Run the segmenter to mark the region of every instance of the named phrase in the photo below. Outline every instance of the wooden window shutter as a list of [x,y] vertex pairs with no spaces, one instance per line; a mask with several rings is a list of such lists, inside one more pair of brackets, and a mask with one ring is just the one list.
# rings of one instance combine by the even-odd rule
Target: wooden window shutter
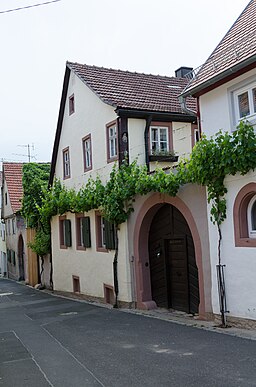
[[11,250],[11,260],[14,266],[16,264],[15,255],[15,251]]
[[90,222],[90,217],[87,216],[87,217],[82,218],[82,230],[83,246],[88,248],[91,247],[91,239]]
[[64,245],[68,247],[70,247],[72,246],[71,229],[71,221],[68,219],[66,219],[62,222],[64,222]]
[[105,229],[105,240],[106,248],[112,250],[110,249],[115,249],[115,228],[113,223],[111,223],[105,219],[104,221]]

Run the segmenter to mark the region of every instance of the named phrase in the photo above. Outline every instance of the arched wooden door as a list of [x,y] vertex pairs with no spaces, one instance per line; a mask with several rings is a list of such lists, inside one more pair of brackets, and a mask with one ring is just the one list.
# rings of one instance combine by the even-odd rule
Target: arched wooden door
[[180,211],[172,205],[166,204],[159,209],[152,221],[149,234],[149,253],[151,282],[152,298],[159,307],[171,308],[193,314],[198,313],[199,301],[199,294],[198,271],[196,263],[194,245],[191,233],[187,223]]

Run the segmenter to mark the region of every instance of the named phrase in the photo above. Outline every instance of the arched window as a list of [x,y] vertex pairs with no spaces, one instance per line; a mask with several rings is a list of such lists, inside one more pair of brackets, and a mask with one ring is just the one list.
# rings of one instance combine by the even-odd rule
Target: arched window
[[242,188],[238,193],[235,200],[233,209],[234,229],[235,242],[235,246],[242,247],[256,247],[256,183],[249,183]]
[[247,215],[248,227],[248,236],[251,238],[256,238],[256,195],[254,195],[251,199],[248,205]]

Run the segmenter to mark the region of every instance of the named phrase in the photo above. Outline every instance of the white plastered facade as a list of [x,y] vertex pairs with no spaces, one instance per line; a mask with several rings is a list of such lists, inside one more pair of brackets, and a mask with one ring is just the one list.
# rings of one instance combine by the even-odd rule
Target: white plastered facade
[[[244,176],[239,175],[226,177],[225,182],[228,192],[226,196],[227,202],[227,217],[221,226],[222,235],[221,250],[221,256],[222,264],[226,265],[225,272],[226,292],[228,315],[234,317],[252,319],[256,319],[256,285],[255,281],[256,269],[256,247],[235,247],[235,236],[233,212],[235,200],[240,190],[248,184],[256,181],[256,173],[252,171]],[[235,91],[256,81],[256,70],[254,69],[240,76],[201,96],[200,97],[200,109],[202,130],[208,137],[213,135],[220,129],[227,131],[233,131],[238,123],[235,113],[234,102],[234,95]],[[217,228],[210,221],[210,206],[208,206],[208,213],[210,252],[212,271],[212,285],[213,283],[212,296],[213,312],[219,315],[219,305],[216,270],[218,251],[217,253],[218,238]],[[255,125],[253,119],[251,124]]]
[[[94,178],[99,175],[104,183],[107,180],[114,164],[107,162],[106,125],[117,118],[114,108],[104,103],[71,71],[66,100],[61,133],[58,150],[55,171],[55,176],[68,188],[80,189],[87,181],[90,176]],[[91,247],[80,251],[76,248],[76,233],[75,214],[67,213],[65,218],[71,220],[72,240],[72,246],[65,249],[60,248],[59,221],[59,216],[53,217],[52,222],[53,281],[55,290],[60,291],[73,292],[73,276],[79,277],[80,287],[80,292],[90,296],[104,298],[104,284],[112,287],[114,283],[113,274],[113,267],[114,249],[106,252],[97,251],[96,244],[96,212],[93,210],[83,215],[90,216],[91,238]],[[128,232],[127,223],[120,225],[119,238],[118,266],[119,300],[130,303],[134,301],[134,274],[132,270],[130,236]],[[142,119],[128,118],[129,156],[130,162],[136,159],[140,165],[145,163],[145,154],[144,135],[146,120]],[[192,131],[190,123],[174,122],[172,126],[173,130],[173,145],[177,155],[182,156],[188,155],[191,150],[191,135]],[[92,170],[84,172],[82,140],[86,135],[91,135],[92,157]],[[63,152],[65,148],[69,148],[71,177],[63,180]],[[69,116],[69,96],[74,94],[75,112]]]

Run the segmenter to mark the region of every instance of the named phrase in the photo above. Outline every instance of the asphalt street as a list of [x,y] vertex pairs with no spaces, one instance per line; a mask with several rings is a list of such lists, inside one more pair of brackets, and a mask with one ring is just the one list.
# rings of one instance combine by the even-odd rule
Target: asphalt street
[[6,279],[0,279],[0,386],[11,387],[47,387],[106,386],[110,387],[141,386],[145,387],[158,386],[202,387],[256,386],[256,341],[222,334],[118,310],[54,296]]

